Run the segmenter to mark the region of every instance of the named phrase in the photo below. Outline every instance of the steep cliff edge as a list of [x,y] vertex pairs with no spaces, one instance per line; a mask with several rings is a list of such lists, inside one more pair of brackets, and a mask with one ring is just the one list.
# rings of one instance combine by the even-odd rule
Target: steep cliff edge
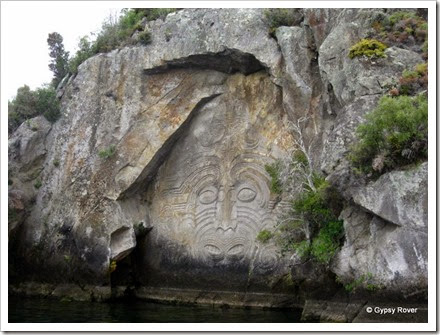
[[[363,38],[375,19],[385,11],[378,9],[305,9],[296,26],[278,28],[271,38],[263,9],[186,9],[149,23],[152,41],[151,45],[127,47],[89,58],[60,90],[63,115],[52,127],[40,118],[22,124],[9,140],[9,203],[17,215],[10,222],[10,271],[14,280],[77,284],[81,287],[110,286],[110,281],[127,286],[134,285],[139,296],[151,297],[148,289],[214,292],[220,291],[245,293],[237,298],[222,296],[225,301],[246,300],[246,293],[272,295],[270,304],[277,306],[302,303],[312,297],[330,298],[343,289],[339,281],[348,284],[367,277],[378,289],[371,296],[427,299],[427,163],[408,170],[387,172],[376,180],[362,180],[353,174],[346,156],[355,138],[355,130],[402,72],[423,61],[416,51],[394,46],[385,50],[386,57],[375,61],[347,56],[351,46]],[[270,187],[271,178],[264,167],[292,153],[296,135],[290,126],[302,117],[302,139],[309,145],[313,165],[342,195],[344,204],[339,218],[344,221],[345,238],[342,246],[328,266],[298,260],[290,254],[282,254],[275,242],[263,243],[256,238],[263,229],[275,230],[280,219],[290,206],[286,195],[275,194]],[[196,295],[194,301],[211,301],[209,297]],[[275,295],[290,297],[288,303]],[[98,288],[89,293],[96,298]]]

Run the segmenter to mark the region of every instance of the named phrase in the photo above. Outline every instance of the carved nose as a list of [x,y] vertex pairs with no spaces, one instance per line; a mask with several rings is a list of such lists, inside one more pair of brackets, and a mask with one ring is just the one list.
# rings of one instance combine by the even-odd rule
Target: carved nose
[[219,200],[217,204],[217,227],[225,231],[229,229],[235,230],[237,224],[235,216],[234,206],[234,202],[232,190],[228,189],[224,189],[226,190],[221,190],[219,196]]

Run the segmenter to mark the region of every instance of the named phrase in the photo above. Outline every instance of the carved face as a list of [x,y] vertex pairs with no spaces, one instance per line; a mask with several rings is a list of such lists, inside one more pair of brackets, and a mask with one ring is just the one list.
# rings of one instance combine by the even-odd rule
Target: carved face
[[194,212],[194,220],[196,236],[195,247],[196,253],[200,253],[216,262],[223,262],[227,263],[239,260],[251,253],[255,238],[261,228],[265,223],[269,194],[267,177],[252,164],[243,162],[233,166],[230,173],[212,178],[213,176],[209,175],[201,179],[194,191],[189,208]]

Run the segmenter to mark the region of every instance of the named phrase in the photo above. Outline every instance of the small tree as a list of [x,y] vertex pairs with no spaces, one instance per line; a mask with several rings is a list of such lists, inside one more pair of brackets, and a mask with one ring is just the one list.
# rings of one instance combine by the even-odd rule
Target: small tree
[[69,53],[64,49],[63,40],[62,36],[58,32],[53,32],[48,35],[47,43],[50,51],[49,56],[51,57],[51,61],[49,64],[49,69],[53,72],[54,76],[52,84],[55,89],[61,81],[68,72],[68,67]]

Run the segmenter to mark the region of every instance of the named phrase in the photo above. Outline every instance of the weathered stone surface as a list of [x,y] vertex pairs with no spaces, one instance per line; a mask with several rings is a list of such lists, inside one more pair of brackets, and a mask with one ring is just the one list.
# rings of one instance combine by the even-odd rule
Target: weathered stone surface
[[115,231],[111,234],[110,243],[111,254],[110,258],[114,261],[119,261],[129,255],[132,250],[136,247],[136,238],[135,233],[133,227],[121,227]]
[[358,189],[353,196],[353,201],[365,209],[384,219],[402,227],[406,227],[411,229],[427,231],[428,213],[428,165],[427,162],[415,168],[405,171],[395,171],[382,175],[378,180]]
[[[206,285],[213,289],[243,289],[255,285],[267,288],[270,276],[287,274],[287,263],[280,258],[273,244],[265,245],[256,241],[257,234],[264,229],[272,229],[277,221],[277,215],[289,204],[270,192],[270,178],[263,166],[282,156],[293,139],[285,126],[287,119],[281,108],[281,93],[265,73],[256,73],[246,77],[241,74],[232,75],[225,84],[225,92],[205,105],[194,119],[186,135],[173,149],[168,159],[160,169],[155,182],[146,196],[152,203],[150,215],[154,228],[149,235],[148,244],[144,251],[146,262],[144,281],[152,285],[176,287],[198,287]],[[198,278],[197,273],[205,273]]]
[[411,68],[418,63],[422,62],[421,56],[415,52],[394,47],[388,48],[385,52],[386,58],[371,60],[358,57],[351,60],[348,56],[350,47],[366,36],[365,32],[370,29],[375,16],[378,12],[374,10],[356,10],[348,9],[341,12],[334,27],[319,47],[319,68],[323,79],[331,84],[337,100],[343,105],[347,104],[359,97],[373,95],[383,95],[386,91],[386,86],[399,76],[403,70]]
[[[106,300],[111,277],[124,277],[123,269],[144,286],[145,297],[160,289],[159,299],[185,299],[202,303],[242,301],[242,305],[284,306],[310,299],[311,291],[325,299],[340,287],[330,270],[347,283],[369,273],[387,290],[406,296],[427,292],[426,163],[417,171],[393,172],[362,188],[351,172],[346,156],[353,141],[355,129],[386,91],[386,85],[399,77],[402,71],[422,61],[415,52],[394,47],[386,49],[387,58],[378,60],[349,59],[348,49],[367,33],[373,21],[384,10],[354,9],[305,9],[298,26],[277,28],[276,39],[270,37],[262,9],[186,9],[147,24],[153,42],[146,46],[133,46],[94,56],[81,64],[77,75],[64,80],[58,91],[64,115],[52,126],[40,117],[22,125],[9,140],[10,207],[24,213],[19,222],[11,222],[10,232],[16,232],[17,254],[30,271],[18,276],[53,281],[78,282],[86,289],[74,293],[58,288],[55,294],[81,299]],[[286,200],[270,192],[270,178],[264,167],[294,150],[295,134],[288,125],[303,117],[302,129],[306,146],[310,146],[312,162],[345,197],[347,204],[341,215],[346,233],[345,244],[329,268],[310,261],[296,263],[280,253],[274,241],[258,243],[255,236],[263,229],[273,230],[281,215],[291,207]],[[350,321],[352,307],[340,305],[335,311],[330,307],[320,311],[319,320]],[[109,266],[112,260],[122,263],[111,276]],[[122,296],[129,285],[124,282],[120,289]],[[38,177],[42,187],[33,186]],[[189,294],[168,294],[166,290]],[[148,228],[136,235],[140,226]],[[107,287],[101,291],[93,287]]]
[[[264,66],[272,70],[277,68],[280,57],[276,41],[268,36],[267,27],[262,10],[254,9],[187,9],[167,16],[165,21],[157,20],[152,22],[148,25],[153,37],[153,42],[150,47],[146,47],[144,52],[149,54],[144,59],[143,69],[151,69],[168,64],[181,64],[180,59],[187,58],[193,55],[212,55],[232,51],[238,51],[242,54],[251,54]],[[224,65],[220,65],[216,70],[222,70]]]
[[[422,292],[427,288],[427,235],[426,231],[412,229],[408,227],[401,227],[385,221],[376,216],[364,212],[356,205],[345,208],[340,217],[344,222],[344,227],[346,234],[346,240],[341,250],[337,255],[332,264],[332,271],[345,283],[351,283],[363,277],[370,277],[369,283],[375,285],[375,289],[382,290],[396,291],[407,296]],[[360,283],[360,287],[365,288],[367,281]]]
[[304,115],[309,110],[312,97],[313,84],[312,81],[311,64],[312,60],[315,56],[309,45],[306,35],[306,31],[300,27],[281,27],[276,30],[276,37],[281,49],[285,66],[284,70],[286,74],[284,78],[283,86],[284,88],[283,93],[284,107],[293,115]]

